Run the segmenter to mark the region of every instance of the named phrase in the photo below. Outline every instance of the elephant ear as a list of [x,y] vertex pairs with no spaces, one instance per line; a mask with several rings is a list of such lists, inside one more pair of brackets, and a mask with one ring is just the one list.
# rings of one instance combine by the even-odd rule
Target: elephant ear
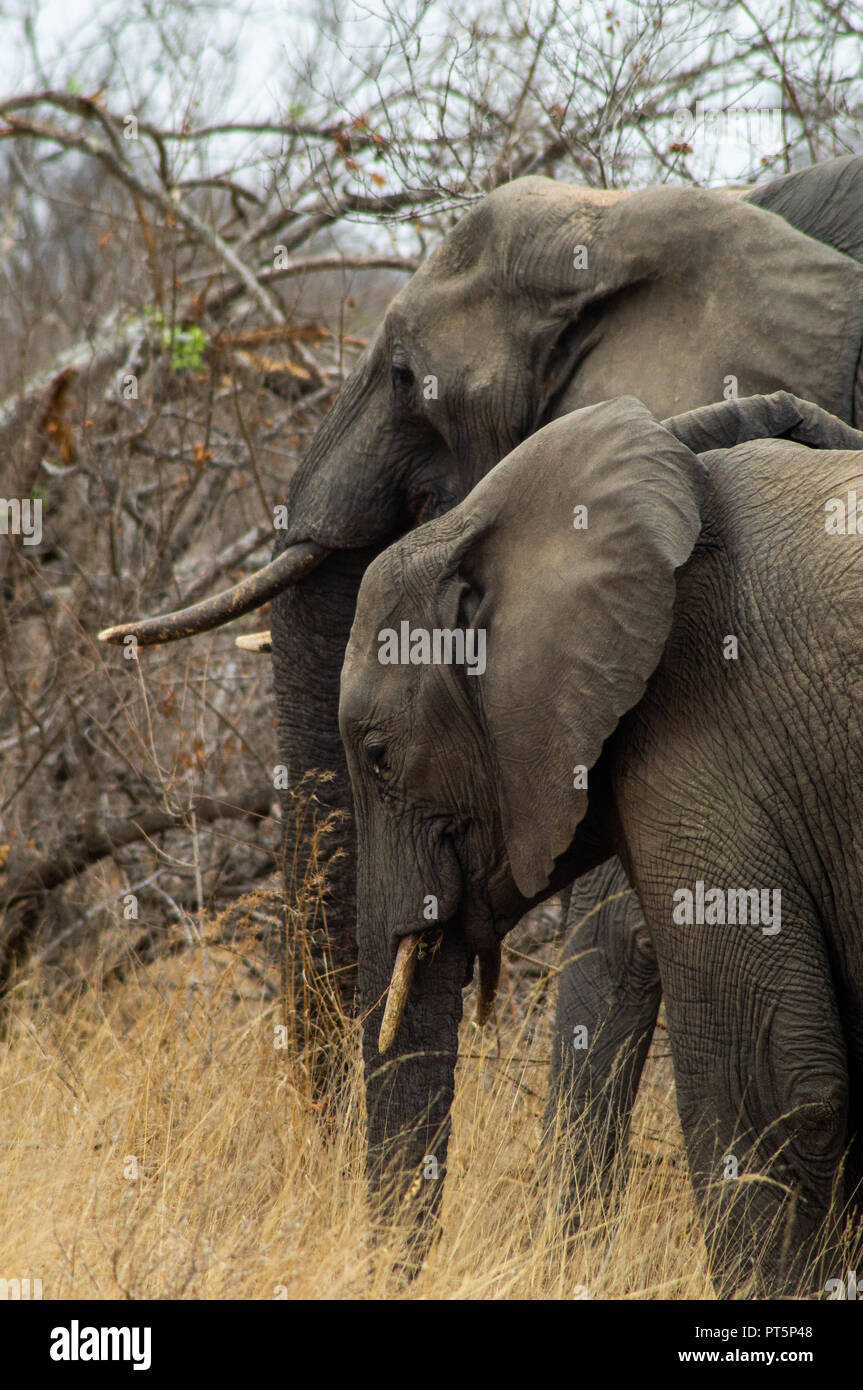
[[[512,212],[495,243],[506,284],[520,287],[548,315],[549,331],[537,341],[538,419],[543,421],[616,394],[636,394],[661,418],[721,397],[732,375],[739,395],[767,393],[791,384],[799,394],[849,417],[860,402],[859,366],[863,328],[863,267],[844,254],[802,232],[768,209],[714,190],[665,187],[641,190],[607,203],[588,205],[577,189],[549,191],[544,180],[525,179],[513,183],[506,210]],[[848,204],[856,206],[856,191],[850,190]]]
[[784,391],[724,401],[687,412],[663,421],[664,426],[693,451],[700,453],[719,448],[728,448],[749,440],[768,438],[784,438],[817,448],[840,450],[863,450],[863,434],[819,406]]
[[699,533],[702,467],[694,454],[661,425],[637,399],[626,397],[582,409],[545,426],[500,463],[458,508],[467,522],[458,559],[458,571],[480,597],[474,625],[486,629],[486,669],[480,692],[482,715],[495,751],[503,832],[515,885],[530,899],[546,888],[556,858],[569,848],[588,804],[585,777],[622,715],[638,702],[662,654],[671,627],[676,569],[688,559]]
[[758,186],[744,196],[744,201],[777,213],[795,228],[863,263],[863,156],[849,155],[825,161]]

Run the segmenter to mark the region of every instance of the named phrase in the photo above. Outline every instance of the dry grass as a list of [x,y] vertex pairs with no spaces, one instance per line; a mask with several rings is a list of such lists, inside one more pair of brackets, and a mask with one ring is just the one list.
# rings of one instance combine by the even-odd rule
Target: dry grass
[[374,1247],[363,1200],[361,1075],[357,1032],[350,1032],[341,1100],[327,1108],[311,1096],[303,1060],[273,1046],[280,1010],[239,937],[230,948],[206,939],[181,956],[138,967],[110,986],[96,986],[60,1011],[45,998],[37,974],[18,981],[0,1064],[3,1121],[0,1136],[0,1276],[42,1278],[44,1298],[576,1298],[689,1298],[711,1296],[677,1128],[668,1060],[655,1052],[648,1066],[634,1131],[634,1160],[615,1220],[591,1210],[568,1252],[538,1158],[539,1129],[547,1080],[549,1009],[502,1007],[498,1034],[465,1021],[442,1238],[418,1280],[406,1289],[391,1271],[394,1248]]

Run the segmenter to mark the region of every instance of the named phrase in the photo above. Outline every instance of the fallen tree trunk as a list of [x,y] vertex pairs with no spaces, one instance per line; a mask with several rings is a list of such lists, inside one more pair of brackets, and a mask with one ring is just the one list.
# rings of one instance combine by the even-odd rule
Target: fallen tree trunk
[[14,963],[25,956],[38,926],[44,897],[117,850],[170,830],[187,827],[193,815],[197,827],[224,819],[253,819],[268,816],[270,811],[270,790],[264,785],[231,801],[205,796],[193,798],[187,807],[176,813],[153,809],[135,815],[97,823],[90,817],[80,823],[47,855],[40,857],[24,853],[10,855],[0,880],[0,982],[0,995],[4,990]]
[[[174,814],[159,810],[150,810],[133,817],[113,819],[103,824],[94,824],[91,818],[80,825],[49,855],[38,859],[28,856],[11,857],[4,874],[5,883],[0,883],[0,910],[5,910],[22,900],[43,894],[66,882],[116,850],[164,831],[185,826],[192,814],[198,824],[208,824],[220,819],[254,818],[269,815],[270,793],[266,786],[231,802],[206,796],[196,797],[183,812]],[[0,929],[0,949],[3,943],[3,935]],[[16,867],[22,858],[24,862],[16,872]]]

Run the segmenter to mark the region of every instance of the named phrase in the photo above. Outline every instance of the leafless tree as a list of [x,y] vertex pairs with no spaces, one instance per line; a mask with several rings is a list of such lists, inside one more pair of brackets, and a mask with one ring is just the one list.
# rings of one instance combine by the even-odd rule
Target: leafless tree
[[[94,968],[194,937],[195,915],[258,885],[274,872],[278,841],[272,818],[274,741],[266,665],[237,653],[227,632],[135,661],[96,646],[93,634],[117,613],[141,613],[186,603],[268,557],[274,505],[388,298],[466,206],[501,182],[532,172],[609,187],[651,182],[750,182],[861,146],[860,11],[845,0],[789,0],[778,10],[746,0],[650,0],[643,4],[418,0],[406,17],[396,5],[321,5],[313,27],[271,13],[283,57],[268,116],[245,118],[252,92],[248,33],[258,9],[140,1],[104,12],[100,26],[50,60],[43,55],[44,17],[31,5],[5,31],[27,58],[28,76],[0,101],[0,496],[42,501],[44,524],[39,545],[0,535],[0,912],[0,983],[32,947],[80,986]],[[748,112],[779,113],[753,135]]]

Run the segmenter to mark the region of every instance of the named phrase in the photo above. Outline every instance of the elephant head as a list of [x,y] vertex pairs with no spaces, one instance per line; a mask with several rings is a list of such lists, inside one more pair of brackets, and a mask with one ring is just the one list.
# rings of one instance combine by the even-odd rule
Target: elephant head
[[586,403],[635,392],[659,418],[720,399],[731,375],[737,396],[784,388],[850,418],[863,329],[863,271],[853,258],[862,248],[848,229],[859,225],[863,160],[849,156],[777,181],[741,198],[739,191],[662,187],[636,192],[585,189],[534,176],[504,184],[472,207],[399,293],[321,427],[291,486],[277,560],[236,588],[181,613],[104,630],[102,639],[115,642],[133,632],[143,644],[175,640],[226,622],[291,587],[332,552],[378,548],[406,529],[455,505],[493,464],[544,423]]
[[614,803],[615,780],[629,753],[618,746],[623,720],[640,703],[672,632],[680,573],[698,542],[710,474],[698,451],[726,449],[751,439],[780,438],[837,449],[861,446],[863,436],[809,403],[778,393],[767,398],[721,403],[660,424],[640,401],[626,397],[581,409],[542,428],[494,468],[456,508],[405,537],[372,562],[362,582],[341,681],[340,721],[355,798],[358,834],[358,932],[372,1184],[424,1222],[439,1200],[447,1138],[463,986],[479,961],[480,1012],[487,1012],[498,970],[501,939],[531,905],[623,848]]
[[403,539],[371,564],[363,580],[342,676],[340,718],[354,792],[358,830],[358,941],[368,1094],[371,1183],[404,1197],[406,1181],[414,1181],[422,1213],[439,1198],[440,1182],[421,1179],[431,1157],[434,1178],[442,1177],[463,987],[479,959],[482,1010],[494,989],[502,937],[534,902],[610,854],[598,813],[578,836],[588,803],[585,777],[622,714],[637,702],[666,642],[674,600],[674,572],[689,556],[699,531],[697,459],[636,400],[628,399],[586,408],[547,425],[496,467],[458,507]]
[[[662,415],[719,399],[733,380],[740,394],[787,387],[850,420],[863,326],[863,268],[767,210],[770,190],[759,190],[759,207],[726,192],[664,187],[636,193],[594,192],[532,176],[503,186],[473,206],[392,302],[378,331],[323,422],[288,491],[287,521],[270,564],[235,589],[180,613],[105,630],[104,640],[166,641],[214,626],[273,598],[272,641],[281,751],[294,783],[307,768],[331,769],[337,776],[320,794],[325,804],[345,810],[351,799],[337,728],[338,677],[362,572],[370,558],[405,531],[454,507],[501,457],[546,423],[581,405],[630,392]],[[331,928],[344,936],[344,967],[349,957],[353,892],[351,827],[341,826],[336,840],[344,852],[332,875]],[[816,210],[804,182],[783,190],[785,216],[817,231],[830,192],[820,177]],[[839,160],[832,183],[847,182],[847,161]]]

